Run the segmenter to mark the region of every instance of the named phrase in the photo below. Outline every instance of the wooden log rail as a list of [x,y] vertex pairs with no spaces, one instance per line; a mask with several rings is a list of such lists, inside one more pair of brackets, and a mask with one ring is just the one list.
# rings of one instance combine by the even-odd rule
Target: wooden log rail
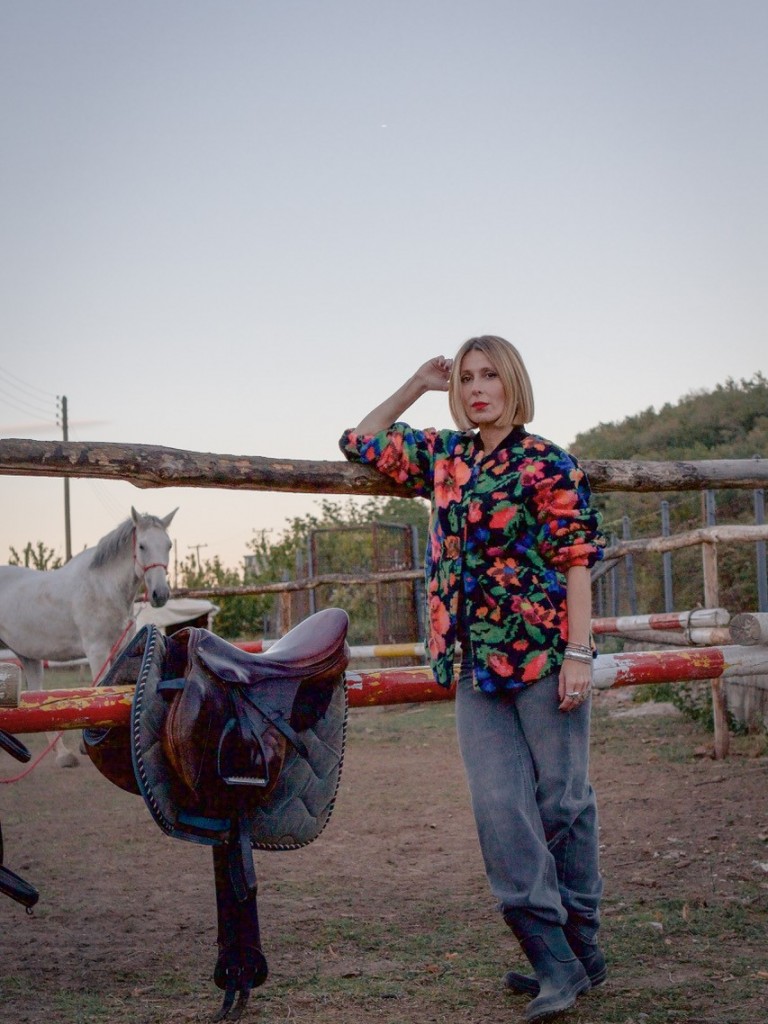
[[768,524],[758,525],[745,525],[733,524],[719,526],[705,527],[664,537],[640,538],[633,540],[619,541],[605,549],[604,556],[606,560],[613,560],[630,555],[644,553],[664,553],[699,545],[716,545],[722,543],[744,543],[768,540]]
[[733,617],[730,626],[730,632],[733,642],[743,645],[768,644],[768,613],[740,613]]
[[[593,682],[597,689],[666,682],[677,683],[706,679],[730,679],[768,672],[768,647],[727,645],[696,650],[638,652],[597,656]],[[0,706],[0,728],[15,734],[94,727],[105,727],[128,724],[133,692],[132,686],[88,687],[17,693],[7,679],[12,670],[20,674],[16,665],[6,668],[6,690]],[[429,668],[417,667],[346,673],[350,705],[354,708],[453,699],[456,689],[445,689],[434,683]]]
[[[367,466],[339,461],[312,461],[198,452],[160,446],[117,443],[40,441],[18,438],[4,438],[0,440],[0,475],[95,478],[121,480],[140,488],[191,487],[364,495],[404,494],[402,489]],[[768,459],[755,459],[654,462],[625,460],[582,460],[594,491],[626,491],[659,492],[733,488],[756,489],[768,485]]]
[[649,644],[659,646],[686,647],[698,647],[728,644],[732,638],[728,627],[705,627],[700,629],[694,629],[682,632],[654,630],[622,631],[613,634],[616,638],[637,643]]
[[730,623],[730,614],[726,608],[707,608],[688,611],[594,618],[591,625],[593,633],[598,635],[637,631],[687,631],[693,629],[724,627]]
[[637,642],[671,646],[709,646],[730,643],[732,638],[729,628],[730,614],[724,607],[677,612],[597,618],[592,620],[592,630],[595,635],[601,636],[609,635]]
[[349,585],[354,586],[419,580],[424,578],[423,568],[416,570],[401,570],[373,573],[330,573],[281,582],[200,588],[177,588],[173,590],[173,597],[210,599],[211,598],[233,596],[252,596],[312,590],[324,585]]
[[[351,645],[349,649],[351,660],[398,658],[404,657],[415,658],[425,656],[425,646],[423,642],[402,642],[371,645]],[[268,650],[277,641],[273,639],[262,639],[264,640],[242,641],[235,642],[235,646],[251,653],[261,653]]]

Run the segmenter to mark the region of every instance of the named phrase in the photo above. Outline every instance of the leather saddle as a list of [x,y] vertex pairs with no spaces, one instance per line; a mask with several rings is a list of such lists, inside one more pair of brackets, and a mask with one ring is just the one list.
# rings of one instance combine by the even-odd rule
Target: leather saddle
[[[25,907],[31,915],[32,909],[39,899],[39,894],[36,888],[19,876],[4,866],[4,851],[1,825],[0,828],[0,892],[10,897]],[[0,730],[0,749],[4,750],[19,761],[25,763],[30,760],[31,754],[24,744],[8,733]]]
[[122,789],[141,794],[155,821],[169,836],[212,846],[218,922],[218,955],[213,980],[226,994],[214,1021],[239,1018],[253,989],[266,980],[268,969],[260,941],[252,849],[285,850],[300,848],[318,837],[331,815],[341,774],[348,709],[344,673],[350,655],[346,642],[348,618],[342,609],[329,608],[310,616],[261,654],[247,653],[205,629],[185,628],[166,638],[151,625],[136,634],[99,685],[136,682],[129,728],[84,729],[84,747],[101,772]]

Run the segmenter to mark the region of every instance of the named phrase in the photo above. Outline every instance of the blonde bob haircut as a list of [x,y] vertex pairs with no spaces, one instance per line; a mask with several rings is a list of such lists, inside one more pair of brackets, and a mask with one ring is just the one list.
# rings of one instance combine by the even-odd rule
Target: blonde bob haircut
[[530,422],[534,416],[534,400],[530,377],[519,352],[510,342],[499,336],[485,335],[468,339],[460,348],[453,361],[449,382],[449,409],[456,425],[462,430],[469,430],[475,426],[465,413],[461,397],[461,367],[464,356],[469,352],[475,350],[484,354],[499,375],[505,391],[505,405],[497,424],[501,428],[510,428]]

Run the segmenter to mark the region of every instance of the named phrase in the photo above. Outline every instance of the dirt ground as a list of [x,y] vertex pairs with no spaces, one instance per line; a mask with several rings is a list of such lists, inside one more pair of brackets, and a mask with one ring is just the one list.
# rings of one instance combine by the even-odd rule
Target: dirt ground
[[[263,939],[272,974],[253,996],[244,1021],[324,1024],[468,1022],[475,1024],[520,1020],[525,1001],[502,990],[503,972],[523,964],[486,888],[454,734],[453,706],[444,703],[353,711],[339,801],[328,828],[316,842],[300,852],[257,854]],[[607,984],[583,997],[568,1019],[576,1024],[762,1024],[768,1017],[768,797],[768,759],[764,737],[740,738],[727,762],[709,758],[710,736],[686,720],[649,705],[633,705],[626,690],[596,695],[591,770],[601,809],[602,863],[606,886],[603,938],[611,968]],[[0,1020],[22,1024],[72,1024],[108,1021],[136,1024],[209,1020],[220,1000],[210,978],[215,955],[215,917],[210,851],[168,838],[155,826],[141,799],[115,789],[84,758],[74,770],[60,770],[49,756],[21,783],[0,786],[6,865],[37,885],[42,895],[32,917],[12,901],[0,898]],[[19,765],[0,752],[0,778],[15,774]],[[32,750],[42,749],[42,736],[25,737]]]

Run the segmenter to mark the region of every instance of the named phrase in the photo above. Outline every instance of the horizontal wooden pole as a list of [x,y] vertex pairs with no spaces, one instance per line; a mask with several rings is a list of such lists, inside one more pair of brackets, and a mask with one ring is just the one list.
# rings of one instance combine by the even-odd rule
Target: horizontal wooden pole
[[[425,645],[421,642],[388,643],[373,645],[351,645],[349,649],[351,659],[381,659],[401,657],[408,657],[412,658],[425,656]],[[269,650],[277,641],[273,639],[263,639],[265,640],[241,641],[236,641],[234,646],[251,653],[261,653]]]
[[728,627],[704,627],[683,631],[646,630],[628,631],[619,631],[613,635],[620,639],[627,640],[637,643],[651,644],[657,646],[698,647],[729,644],[733,641]]
[[[198,452],[153,445],[118,443],[41,441],[19,438],[0,438],[0,475],[19,475],[113,479],[126,481],[139,488],[198,487],[314,493],[384,495],[409,493],[368,466],[340,461],[316,461]],[[583,460],[582,464],[595,491],[629,491],[656,492],[735,488],[759,488],[768,485],[768,459],[752,459],[655,462],[626,460]]]
[[726,627],[730,620],[730,613],[725,608],[714,608],[712,609],[696,609],[688,611],[594,618],[591,625],[594,634],[611,634],[621,632],[652,630],[685,630],[694,628]]
[[735,643],[745,645],[768,644],[768,613],[740,613],[733,617],[730,626],[731,639]]
[[397,668],[374,671],[351,671],[347,673],[347,682],[350,707],[357,708],[373,706],[452,700],[455,696],[455,686],[448,688],[436,684],[429,668],[420,666],[412,668]]
[[648,553],[663,553],[704,544],[715,545],[721,543],[744,543],[768,540],[768,524],[756,525],[744,525],[734,524],[699,528],[665,537],[641,538],[633,540],[619,541],[605,549],[604,557],[610,560],[633,554]]
[[595,687],[601,689],[622,686],[728,678],[768,672],[768,647],[748,647],[727,645],[725,646],[642,652],[629,652],[601,655],[596,659],[593,680]]
[[21,693],[16,707],[0,706],[0,729],[16,734],[46,731],[70,730],[91,727],[96,728],[128,724],[134,691],[134,686],[107,686],[99,687],[66,688],[43,691],[26,691]]
[[[595,661],[594,684],[597,689],[643,684],[711,679],[727,679],[768,673],[768,647],[727,646],[718,647],[600,655]],[[130,685],[30,692],[20,694],[17,707],[0,707],[0,729],[17,734],[46,731],[126,725],[129,720],[133,689]],[[356,708],[454,699],[455,688],[445,689],[435,683],[428,667],[415,667],[363,672],[348,672],[347,679],[350,706]]]
[[159,446],[115,443],[51,442],[12,438],[0,439],[0,475],[18,475],[109,479],[126,481],[139,488],[190,487],[277,491],[304,493],[387,494],[402,493],[402,489],[368,467],[341,461],[311,461],[197,452]]
[[[106,686],[42,691],[27,691],[20,694],[17,707],[0,706],[0,729],[13,734],[128,725],[134,686]],[[378,672],[348,672],[347,677],[349,704],[354,708],[382,705],[454,699],[455,691],[436,685],[428,668],[382,670]]]
[[410,582],[424,578],[424,569],[373,573],[329,573],[292,580],[269,583],[200,588],[178,588],[173,591],[173,597],[206,599],[231,596],[255,596],[259,595],[312,590],[324,585],[344,585],[353,586],[400,582]]

